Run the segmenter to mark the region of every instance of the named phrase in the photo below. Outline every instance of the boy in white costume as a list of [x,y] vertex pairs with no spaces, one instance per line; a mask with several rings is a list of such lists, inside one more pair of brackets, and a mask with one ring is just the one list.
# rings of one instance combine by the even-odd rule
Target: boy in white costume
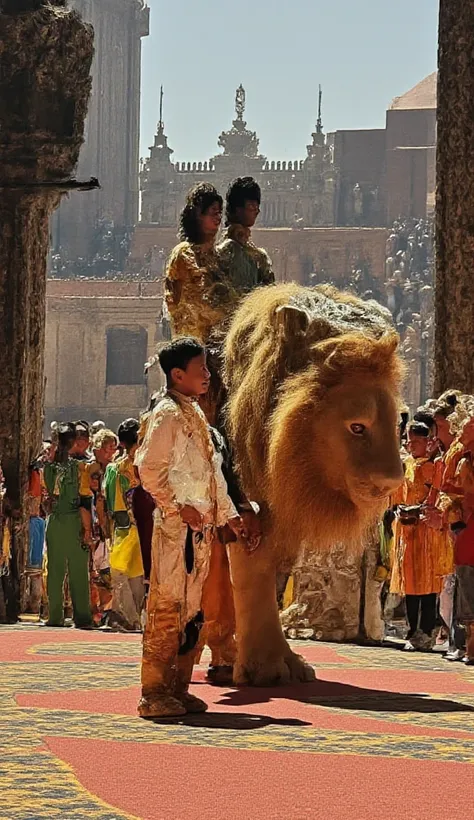
[[207,710],[207,704],[188,693],[202,617],[201,610],[202,588],[209,569],[210,547],[216,528],[228,524],[239,537],[245,537],[243,522],[229,497],[219,458],[214,448],[206,419],[195,398],[208,391],[210,375],[206,365],[205,348],[194,338],[178,338],[164,347],[159,354],[160,364],[167,378],[167,392],[154,408],[147,424],[146,435],[135,459],[143,486],[154,498],[156,505],[152,549],[152,562],[146,624],[143,641],[142,680],[142,695],[138,709],[141,717],[173,717]]

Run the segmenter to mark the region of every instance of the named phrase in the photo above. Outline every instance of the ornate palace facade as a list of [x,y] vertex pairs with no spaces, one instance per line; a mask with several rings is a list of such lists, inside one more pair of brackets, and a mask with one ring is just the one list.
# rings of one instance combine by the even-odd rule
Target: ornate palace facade
[[258,224],[265,227],[290,227],[295,224],[304,227],[325,227],[334,225],[337,178],[333,148],[323,132],[321,116],[321,92],[319,114],[315,130],[303,160],[271,162],[259,151],[259,140],[256,133],[248,129],[245,119],[245,91],[241,85],[237,90],[235,101],[235,118],[229,131],[223,131],[217,141],[222,152],[207,161],[196,163],[183,162],[173,163],[171,159],[173,151],[168,145],[168,139],[165,134],[161,106],[159,123],[149,158],[144,161],[140,174],[142,197],[141,222],[166,227],[176,226],[186,193],[197,181],[211,181],[223,193],[234,177],[252,175],[262,187],[262,209]]

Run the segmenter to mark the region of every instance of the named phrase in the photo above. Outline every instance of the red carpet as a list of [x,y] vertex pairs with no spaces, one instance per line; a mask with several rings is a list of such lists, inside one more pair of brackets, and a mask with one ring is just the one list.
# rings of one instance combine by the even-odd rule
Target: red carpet
[[318,668],[316,683],[273,689],[239,689],[211,687],[204,682],[204,666],[196,670],[192,690],[210,704],[208,714],[177,721],[154,723],[136,718],[139,683],[140,637],[20,627],[0,629],[0,713],[2,745],[0,755],[1,820],[87,820],[124,820],[131,817],[147,820],[300,820],[378,820],[382,816],[424,820],[446,820],[447,808],[443,797],[449,796],[449,816],[466,816],[466,800],[474,775],[474,673],[460,664],[450,665],[435,655],[406,655],[393,649],[374,649],[310,643],[297,647]]
[[[471,793],[473,770],[471,765],[444,764],[402,760],[392,761],[339,755],[336,761],[329,755],[271,753],[266,756],[259,752],[225,749],[178,747],[146,747],[132,742],[125,744],[94,741],[94,756],[85,756],[83,742],[74,739],[50,738],[47,743],[53,753],[69,763],[80,773],[82,784],[112,804],[118,791],[124,795],[121,805],[127,811],[147,820],[168,820],[173,817],[182,820],[243,820],[303,820],[378,817],[408,817],[423,820],[446,820],[446,808],[433,796],[427,804],[425,789],[419,786],[425,779],[435,791],[455,773],[458,780],[458,799],[450,803],[449,817],[463,817],[466,804],[464,795]],[[120,772],[111,762],[120,760]],[[97,758],[106,763],[98,767],[95,762]]]

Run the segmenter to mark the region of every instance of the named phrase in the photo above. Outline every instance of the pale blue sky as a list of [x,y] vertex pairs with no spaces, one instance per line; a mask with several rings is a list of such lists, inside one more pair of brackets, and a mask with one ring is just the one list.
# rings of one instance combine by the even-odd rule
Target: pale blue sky
[[165,98],[164,121],[175,161],[202,161],[218,153],[217,138],[222,130],[231,127],[235,89],[242,82],[247,92],[246,118],[250,129],[258,131],[261,152],[271,159],[297,159],[305,156],[305,148],[316,120],[318,83],[323,84],[323,116],[325,130],[384,127],[386,109],[392,98],[405,92],[436,68],[438,0],[245,0],[147,0],[151,8],[151,35],[143,40],[142,108],[141,155],[147,155],[156,127],[160,83],[164,85]]

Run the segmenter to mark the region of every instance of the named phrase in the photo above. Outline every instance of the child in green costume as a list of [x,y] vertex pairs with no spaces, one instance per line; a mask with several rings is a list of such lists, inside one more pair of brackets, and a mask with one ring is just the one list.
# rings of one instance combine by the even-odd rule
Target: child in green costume
[[47,591],[49,602],[49,615],[48,626],[64,626],[63,586],[67,571],[73,608],[73,616],[76,628],[92,628],[88,569],[89,551],[81,546],[81,521],[79,509],[79,463],[68,454],[75,442],[76,435],[74,425],[70,424],[61,424],[58,428],[58,444],[53,461],[46,464],[44,470],[44,481],[52,503],[52,511],[47,521],[46,530],[47,557],[48,565]]

